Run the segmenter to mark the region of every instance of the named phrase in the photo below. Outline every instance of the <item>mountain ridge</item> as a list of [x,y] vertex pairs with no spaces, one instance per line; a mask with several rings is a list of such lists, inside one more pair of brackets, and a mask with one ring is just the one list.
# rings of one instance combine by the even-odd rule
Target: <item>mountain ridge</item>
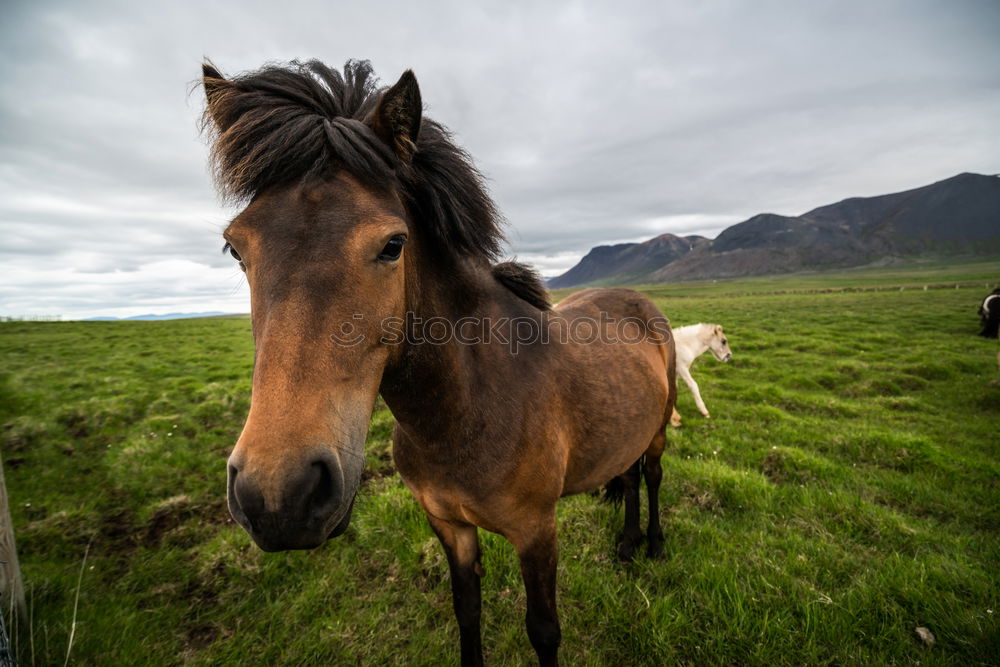
[[[564,274],[549,281],[549,287],[561,287],[560,282],[565,282],[567,286],[592,282],[616,275],[643,275],[673,261],[697,247],[709,242],[707,238],[694,235],[682,237],[667,233],[639,243],[625,243],[592,248],[586,257],[575,267]],[[614,275],[604,269],[609,266],[614,266]]]
[[1000,253],[1000,176],[965,173],[909,190],[870,197],[850,197],[831,204],[818,206],[796,217],[762,212],[723,230],[714,240],[695,236],[686,246],[673,244],[674,254],[652,252],[653,241],[674,235],[664,234],[644,242],[594,247],[575,267],[548,282],[554,288],[596,284],[620,284],[746,277],[809,270],[841,268],[895,260],[929,253],[942,255]]

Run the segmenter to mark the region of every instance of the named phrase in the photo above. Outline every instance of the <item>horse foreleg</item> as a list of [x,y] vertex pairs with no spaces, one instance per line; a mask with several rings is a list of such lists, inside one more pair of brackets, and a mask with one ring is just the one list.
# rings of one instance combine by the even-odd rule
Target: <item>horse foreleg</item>
[[706,417],[711,417],[700,394],[699,387],[697,383],[692,376],[689,369],[682,366],[678,366],[678,372],[684,380],[693,394],[697,406],[702,415]]
[[625,516],[624,529],[621,541],[618,546],[618,557],[623,561],[631,561],[636,547],[641,541],[642,537],[640,526],[639,491],[641,459],[633,464],[621,477],[624,484],[624,494]]
[[661,556],[663,552],[663,535],[659,519],[659,489],[662,478],[661,456],[665,446],[665,436],[661,431],[652,441],[644,457],[643,464],[643,472],[647,488],[648,502],[647,549],[648,556],[653,558]]
[[545,667],[558,665],[558,649],[561,639],[561,633],[556,604],[557,540],[556,535],[555,508],[551,507],[551,514],[534,525],[532,530],[514,535],[508,535],[518,554],[527,597],[526,626],[529,638],[541,665]]
[[437,519],[428,515],[429,523],[444,547],[449,565],[454,611],[459,625],[461,653],[461,666],[466,667],[483,665],[483,660],[480,629],[481,615],[481,577],[484,573],[480,561],[480,551],[477,529],[474,525],[457,524]]

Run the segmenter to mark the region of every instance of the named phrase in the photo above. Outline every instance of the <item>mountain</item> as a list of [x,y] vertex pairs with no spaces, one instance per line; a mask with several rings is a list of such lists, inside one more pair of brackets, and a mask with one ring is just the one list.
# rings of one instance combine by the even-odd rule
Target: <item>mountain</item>
[[605,280],[610,278],[628,282],[630,277],[643,276],[680,258],[693,250],[711,242],[707,238],[696,236],[679,237],[672,234],[664,234],[641,243],[627,243],[608,246],[598,246],[592,249],[580,262],[566,273],[549,281],[548,286],[552,288],[566,287]]
[[[664,262],[643,271],[634,270],[637,265],[622,260],[624,253],[610,250],[650,244],[662,237],[640,244],[594,248],[578,265],[548,283],[554,287],[567,287],[593,282],[617,284],[728,278],[849,267],[919,255],[944,255],[986,253],[1000,254],[1000,177],[965,173],[948,179],[908,191],[867,198],[855,197],[814,209],[799,216],[783,216],[770,213],[759,214],[726,229],[713,240],[693,244],[690,251],[673,257],[663,254]],[[599,265],[600,272],[590,268]]]
[[111,317],[106,316],[89,318],[83,321],[151,321],[181,319],[211,317],[224,315],[228,314],[220,311],[207,311],[209,312],[191,313],[180,313],[180,312],[164,314],[145,314],[123,318]]

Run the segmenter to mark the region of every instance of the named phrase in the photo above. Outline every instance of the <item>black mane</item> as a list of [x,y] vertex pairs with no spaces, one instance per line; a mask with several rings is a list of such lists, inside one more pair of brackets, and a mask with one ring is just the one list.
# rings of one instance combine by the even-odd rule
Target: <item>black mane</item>
[[492,272],[494,278],[521,299],[542,310],[548,310],[551,306],[550,299],[542,278],[532,267],[515,261],[508,261],[493,265]]
[[373,187],[387,188],[396,183],[419,227],[429,234],[436,250],[446,256],[480,257],[491,262],[500,255],[503,241],[502,219],[469,155],[453,142],[448,131],[437,122],[423,117],[412,161],[405,165],[365,122],[378,103],[382,91],[368,61],[347,61],[342,73],[315,60],[270,66],[226,80],[208,63],[204,83],[209,102],[202,125],[212,134],[212,162],[219,191],[231,201],[248,201],[266,189],[303,179],[328,177],[339,170],[346,170]]

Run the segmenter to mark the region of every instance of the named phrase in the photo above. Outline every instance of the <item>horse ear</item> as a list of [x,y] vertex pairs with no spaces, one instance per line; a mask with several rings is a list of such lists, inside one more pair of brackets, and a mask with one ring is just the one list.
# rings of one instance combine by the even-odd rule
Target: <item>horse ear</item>
[[214,65],[207,61],[202,64],[203,77],[202,81],[205,92],[207,103],[206,115],[212,120],[219,132],[224,132],[233,122],[224,111],[222,101],[227,91],[231,89],[231,84],[219,71]]
[[406,70],[394,85],[383,93],[369,121],[370,125],[375,132],[393,151],[402,162],[408,164],[416,150],[416,144],[420,128],[422,115],[422,103],[418,83],[412,70]]

